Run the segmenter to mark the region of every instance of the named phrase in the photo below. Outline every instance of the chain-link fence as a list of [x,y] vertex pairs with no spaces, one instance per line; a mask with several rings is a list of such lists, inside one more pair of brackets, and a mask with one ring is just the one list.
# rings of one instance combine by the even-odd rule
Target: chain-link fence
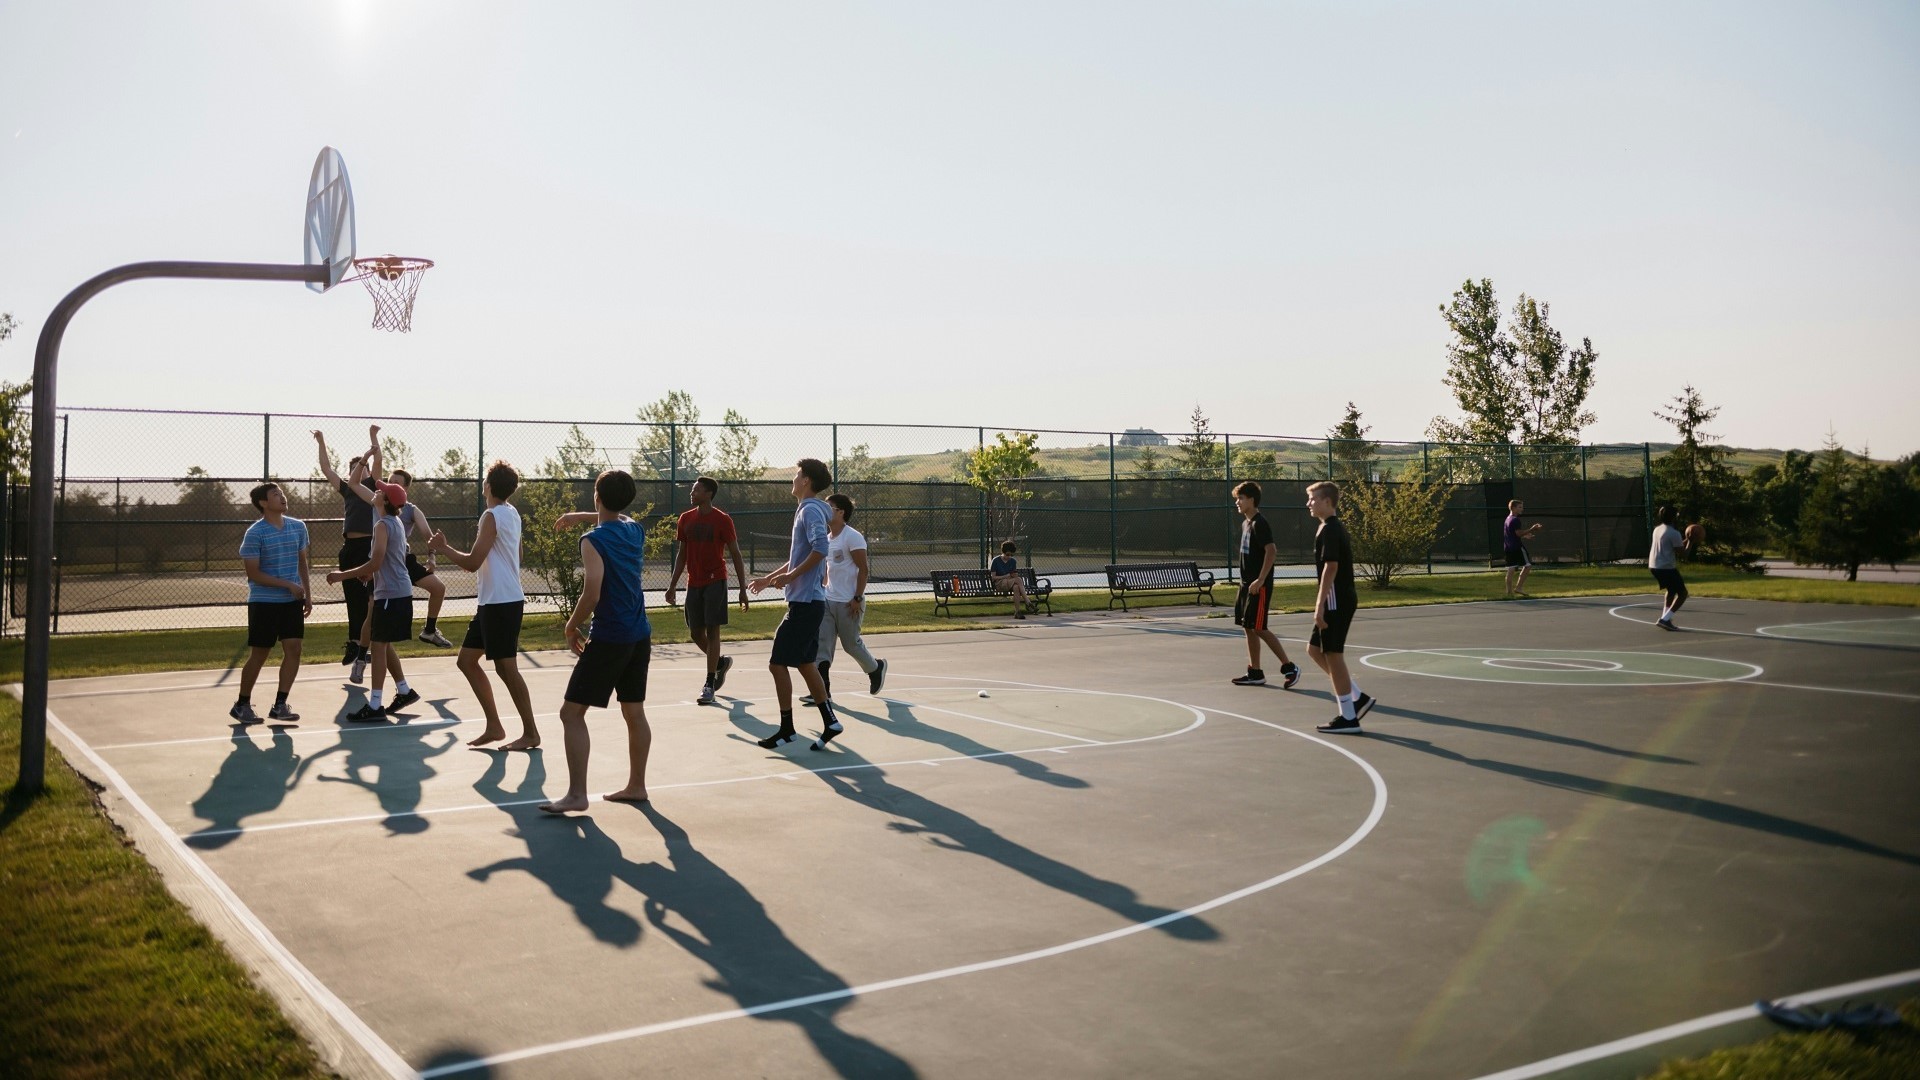
[[[74,409],[60,416],[56,535],[56,630],[67,632],[231,624],[243,621],[246,581],[236,551],[254,512],[246,494],[264,478],[278,481],[314,538],[316,620],[345,618],[340,589],[324,584],[324,570],[335,565],[343,503],[321,469],[318,430],[336,472],[370,448],[369,424],[379,424],[383,467],[411,473],[410,500],[459,547],[469,545],[484,501],[480,485],[486,463],[506,459],[525,477],[515,503],[591,508],[591,478],[604,468],[625,468],[640,482],[634,511],[650,525],[685,508],[691,479],[710,474],[722,482],[717,504],[733,515],[750,572],[764,572],[784,562],[793,507],[789,486],[794,461],[820,457],[857,505],[855,524],[869,537],[872,577],[879,592],[927,588],[934,572],[982,565],[1011,537],[1023,562],[1056,579],[1097,574],[1111,562],[1193,560],[1227,578],[1237,572],[1238,523],[1228,486],[1245,478],[1261,481],[1282,565],[1311,564],[1314,523],[1304,511],[1305,487],[1320,479],[1395,483],[1420,475],[1448,486],[1443,528],[1428,557],[1433,569],[1497,564],[1507,499],[1525,499],[1528,519],[1549,526],[1528,547],[1537,563],[1611,562],[1644,554],[1649,528],[1647,446],[1530,447],[1347,441],[1247,434],[1053,431],[911,425],[607,423]],[[0,631],[18,634],[25,601],[26,487],[7,487]],[[451,615],[470,611],[474,575],[443,562]],[[663,589],[671,563],[663,557],[648,567],[648,588]],[[527,572],[529,595],[547,594],[546,582]]]

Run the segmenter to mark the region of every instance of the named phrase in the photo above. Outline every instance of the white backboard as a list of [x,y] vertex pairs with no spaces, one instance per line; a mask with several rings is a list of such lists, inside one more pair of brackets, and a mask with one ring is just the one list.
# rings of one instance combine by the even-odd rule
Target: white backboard
[[324,147],[316,160],[311,177],[306,207],[304,252],[306,265],[324,265],[329,269],[325,282],[310,282],[308,288],[323,293],[340,281],[351,269],[356,250],[356,239],[352,191],[343,157],[333,147]]

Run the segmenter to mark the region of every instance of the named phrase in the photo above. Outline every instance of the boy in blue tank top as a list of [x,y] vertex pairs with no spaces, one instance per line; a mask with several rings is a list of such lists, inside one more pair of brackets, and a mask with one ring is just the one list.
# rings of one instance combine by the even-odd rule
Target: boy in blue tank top
[[580,547],[585,577],[583,591],[564,629],[569,647],[579,659],[570,678],[560,716],[569,777],[567,796],[538,808],[549,813],[564,814],[588,809],[587,783],[590,742],[585,718],[588,708],[605,708],[616,695],[627,727],[629,750],[629,779],[624,788],[604,796],[605,800],[640,803],[648,801],[644,775],[652,737],[644,708],[651,643],[642,582],[645,529],[622,513],[638,494],[634,480],[624,469],[604,471],[595,482],[596,525],[583,536]]

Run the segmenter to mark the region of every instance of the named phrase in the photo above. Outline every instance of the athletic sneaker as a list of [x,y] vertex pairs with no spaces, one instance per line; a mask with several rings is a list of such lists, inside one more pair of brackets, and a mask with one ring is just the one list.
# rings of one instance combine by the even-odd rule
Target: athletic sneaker
[[718,659],[713,679],[713,688],[715,692],[723,686],[726,676],[734,661],[731,656],[723,656]]
[[299,720],[299,714],[293,712],[287,704],[278,702],[269,709],[268,719],[272,721],[287,722],[294,722]]
[[419,693],[415,690],[410,689],[397,695],[393,701],[385,707],[385,712],[389,715],[398,714],[400,710],[421,700]]
[[710,685],[704,686],[695,704],[702,705],[712,705],[716,704],[716,698],[714,688]]
[[774,749],[786,743],[792,742],[797,736],[796,732],[789,730],[788,731],[778,732],[773,736],[757,741],[758,745],[766,749]]
[[1283,679],[1283,689],[1290,689],[1298,682],[1301,673],[1297,665],[1291,662],[1285,662],[1280,669]]
[[348,642],[345,647],[345,651],[340,664],[343,666],[350,664],[357,658],[361,657],[361,650],[357,642]]
[[345,719],[349,721],[358,722],[381,721],[387,719],[384,711],[376,708],[368,703],[363,705],[358,709],[348,714]]
[[1671,622],[1665,619],[1656,620],[1656,626],[1667,631],[1677,631],[1677,627]]
[[1360,696],[1355,700],[1354,705],[1356,720],[1364,718],[1375,705],[1375,699],[1363,691]]
[[1322,733],[1360,735],[1365,733],[1357,719],[1351,720],[1336,716],[1332,722],[1316,726],[1316,730]]
[[889,661],[881,658],[875,671],[869,675],[870,695],[878,696],[884,688]]
[[419,635],[419,640],[440,648],[451,648],[454,644],[442,634],[437,628],[425,630]]
[[816,704],[816,700],[813,695],[809,694],[802,696],[799,700],[799,704],[804,707],[812,707]]
[[249,723],[257,723],[262,720],[252,709],[250,703],[237,701],[230,710],[229,715],[234,720],[244,724]]
[[359,685],[364,683],[366,670],[369,663],[369,656],[363,652],[353,660],[349,676],[350,684]]
[[1262,669],[1254,668],[1249,668],[1245,675],[1232,679],[1232,684],[1240,686],[1266,686],[1266,680]]

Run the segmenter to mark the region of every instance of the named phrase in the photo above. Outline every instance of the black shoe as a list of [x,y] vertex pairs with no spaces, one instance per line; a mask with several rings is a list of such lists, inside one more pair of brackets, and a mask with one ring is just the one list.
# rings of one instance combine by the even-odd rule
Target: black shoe
[[774,749],[782,745],[794,741],[797,736],[795,732],[787,729],[765,739],[757,740],[757,745],[765,749]]
[[393,701],[385,707],[385,712],[389,715],[397,714],[404,708],[420,701],[420,695],[416,690],[409,690],[397,695]]
[[361,656],[361,649],[357,642],[348,642],[345,647],[345,651],[341,663],[342,666],[348,665]]
[[299,714],[293,712],[286,703],[276,703],[269,709],[268,719],[275,722],[292,723],[297,722],[300,718]]
[[1263,686],[1267,683],[1262,669],[1250,668],[1245,675],[1231,680],[1234,685],[1243,686]]
[[387,719],[386,714],[382,709],[377,709],[369,703],[363,705],[358,709],[344,717],[349,721],[360,722],[381,721]]
[[230,710],[229,717],[242,724],[260,723],[261,719],[253,710],[250,703],[237,701]]
[[875,671],[869,675],[870,695],[878,696],[884,687],[888,668],[888,661],[881,658]]
[[1375,700],[1370,695],[1363,692],[1354,702],[1354,707],[1357,721],[1364,718],[1375,705]]
[[1364,733],[1358,720],[1350,720],[1343,717],[1337,717],[1329,723],[1317,726],[1316,730],[1322,733],[1360,735]]
[[1664,630],[1677,632],[1678,628],[1668,620],[1663,619],[1657,621],[1655,625]]
[[817,704],[814,695],[808,694],[800,697],[797,703],[803,707],[813,707]]
[[1280,670],[1283,677],[1283,689],[1292,689],[1300,679],[1300,669],[1290,661],[1283,664]]
[[713,689],[717,692],[723,685],[728,672],[734,662],[732,656],[723,656],[718,659],[713,678]]

